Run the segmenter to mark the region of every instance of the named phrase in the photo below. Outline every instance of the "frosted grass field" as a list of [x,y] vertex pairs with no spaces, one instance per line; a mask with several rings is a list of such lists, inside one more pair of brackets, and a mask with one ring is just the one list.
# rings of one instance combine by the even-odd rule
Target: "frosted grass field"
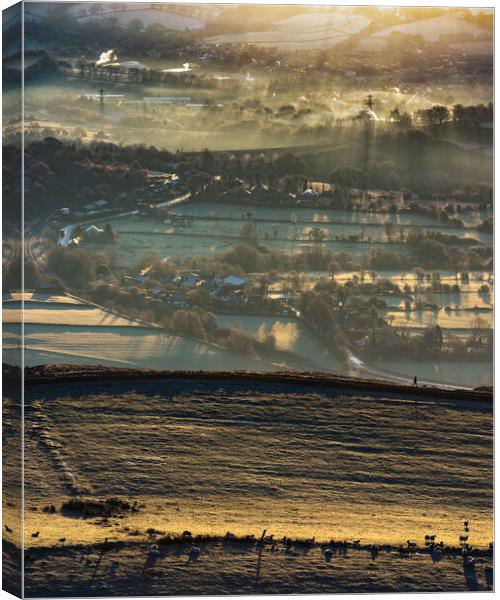
[[[259,535],[265,527],[269,535],[322,539],[360,539],[362,544],[400,544],[411,538],[423,546],[424,535],[434,533],[447,545],[457,545],[466,518],[470,524],[470,541],[475,547],[486,548],[492,538],[492,407],[429,398],[418,402],[399,394],[370,394],[279,383],[202,381],[135,381],[125,382],[65,383],[29,386],[26,393],[26,503],[25,533],[29,556],[26,584],[29,595],[62,594],[71,587],[82,595],[115,592],[166,594],[198,588],[205,593],[221,591],[224,584],[233,590],[362,591],[370,579],[376,590],[472,589],[458,559],[448,558],[435,565],[429,555],[403,559],[393,550],[383,551],[375,562],[366,551],[349,551],[347,560],[337,555],[328,566],[319,547],[290,557],[265,551],[260,559],[252,548],[240,551],[230,545],[203,544],[199,561],[189,566],[186,546],[162,550],[155,568],[145,574],[144,567],[151,542],[145,530],[222,534]],[[68,480],[94,498],[117,496],[138,502],[139,512],[120,518],[75,518],[43,512],[41,507],[54,504],[57,510],[68,495]],[[4,434],[4,450],[8,465],[15,447],[8,420]],[[13,490],[15,473],[7,470],[4,489],[7,499]],[[480,566],[475,585],[482,590],[485,583]],[[14,522],[7,506],[5,523]],[[101,551],[104,538],[108,539],[109,551]],[[6,406],[13,409],[7,389]]]
[[452,361],[421,361],[412,359],[394,358],[389,360],[380,360],[374,359],[369,363],[375,367],[388,370],[411,379],[416,375],[419,382],[425,381],[467,388],[473,388],[483,386],[492,386],[494,378],[492,360],[470,360],[466,358]]
[[317,365],[326,371],[340,373],[345,372],[346,368],[338,358],[327,350],[315,333],[304,323],[298,319],[285,317],[237,315],[216,315],[217,323],[220,327],[238,328],[253,335],[258,341],[264,341],[269,336],[273,337],[277,349],[295,353],[309,360],[313,359]]
[[[386,40],[393,32],[410,35],[420,35],[427,41],[434,41],[439,39],[443,35],[462,35],[466,36],[471,35],[481,41],[485,39],[491,38],[492,32],[478,25],[473,24],[465,20],[452,15],[443,15],[437,17],[419,20],[409,23],[396,25],[392,27],[384,29],[373,34],[364,40],[360,46],[367,51],[375,51],[383,48]],[[459,43],[455,43],[455,47],[462,47]],[[485,54],[491,53],[491,44],[488,51]],[[466,41],[464,50],[467,48]]]
[[149,8],[151,4],[138,4],[137,9],[132,4],[125,10],[114,10],[111,4],[104,7],[104,11],[102,15],[95,15],[79,16],[81,10],[89,9],[87,3],[78,3],[70,11],[83,22],[90,20],[101,20],[112,17],[117,19],[121,26],[128,25],[132,20],[139,19],[143,24],[145,28],[155,23],[157,23],[171,30],[200,29],[205,25],[202,20],[173,12]]
[[[75,297],[26,293],[25,303],[25,347],[24,358],[26,366],[45,364],[84,364],[117,367],[139,367],[163,370],[189,370],[193,369],[270,371],[286,367],[280,360],[275,364],[230,351],[224,348],[169,333],[150,325],[84,302]],[[288,360],[293,356],[294,368],[301,370],[320,370],[325,372],[357,376],[366,374],[364,370],[360,371],[345,357],[328,352],[323,343],[306,324],[295,318],[242,315],[217,315],[219,326],[238,328],[253,335],[261,343],[272,335],[276,349],[290,353]],[[491,366],[489,360],[469,362],[464,359],[454,363],[433,360],[419,361],[396,360],[382,361],[371,359],[364,366],[372,376],[410,380],[416,374],[424,381],[430,384],[454,385],[469,387],[491,384]],[[471,327],[492,327],[493,311],[404,311],[391,309],[380,312],[387,318],[392,317],[392,326],[419,330],[436,324],[463,338],[467,337]],[[4,294],[3,334],[4,362],[18,365],[19,357],[21,310],[20,293]],[[452,294],[459,307],[462,296],[469,304],[481,297],[486,308],[493,299],[478,292],[479,274],[472,274],[471,282],[465,287],[469,294]],[[417,283],[413,274],[392,275],[393,281]],[[305,290],[318,279],[304,273],[302,284]],[[392,306],[400,308],[404,301],[402,297],[384,296],[394,300]],[[441,302],[441,294],[424,294],[425,299]],[[345,281],[353,277],[354,273],[341,273],[337,279]],[[454,277],[443,274],[443,281],[455,281]],[[278,292],[282,284],[276,284],[273,289]]]
[[[23,576],[21,594],[29,598],[266,594],[483,591],[492,587],[494,524],[493,454],[494,450],[492,332],[494,317],[493,232],[488,232],[492,215],[492,12],[474,19],[466,10],[291,6],[190,5],[69,2],[61,6],[29,1],[21,13],[26,49],[40,49],[22,61],[7,21],[4,145],[8,158],[7,196],[21,191],[14,173],[19,142],[26,141],[24,240],[6,239],[3,251],[4,288],[33,287],[37,292],[10,291],[3,295],[3,582]],[[366,178],[365,213],[354,203],[331,202],[350,211],[327,209],[328,198],[304,195],[289,209],[272,194],[235,194],[242,203],[229,205],[230,194],[207,193],[237,183],[250,187],[255,180],[325,191],[329,186]],[[109,225],[118,234],[74,239],[77,218],[84,229]],[[449,200],[476,209],[441,216],[431,210]],[[442,234],[443,245],[414,244],[409,233]],[[409,272],[341,269],[371,264],[404,266]],[[18,119],[16,84],[24,84],[24,119]],[[421,204],[412,215],[399,195],[407,192]],[[18,239],[19,225],[7,210],[7,234]],[[151,202],[192,219],[165,214],[156,220]],[[422,272],[416,265],[447,265],[455,271]],[[262,259],[236,248],[240,243],[254,245]],[[183,277],[189,269],[200,275],[200,287]],[[430,333],[437,324],[443,328],[443,345]],[[340,196],[357,199],[362,191],[346,188]],[[300,265],[321,266],[326,272],[302,272]],[[173,188],[191,191],[171,203]],[[105,53],[116,54],[116,64],[103,66]],[[245,277],[244,286],[225,278],[230,274]],[[180,187],[159,180],[177,174]],[[100,299],[110,310],[83,298]],[[173,332],[193,331],[200,339]],[[469,264],[485,270],[466,273]]]
[[493,311],[486,312],[462,310],[454,312],[448,312],[442,309],[436,312],[430,311],[414,311],[410,312],[400,311],[386,311],[383,313],[385,318],[390,319],[393,327],[423,328],[432,327],[437,325],[451,332],[458,331],[462,334],[476,327],[479,318],[481,323],[482,328],[493,328]]
[[[103,309],[87,304],[75,304],[71,297],[66,305],[61,297],[58,302],[41,302],[25,301],[24,307],[25,329],[24,365],[29,366],[44,364],[59,364],[100,365],[112,367],[135,367],[162,370],[245,370],[266,371],[276,369],[274,365],[197,340],[172,334],[139,321],[120,316]],[[19,345],[20,341],[21,303],[17,301],[10,301],[3,304],[3,335],[4,363],[18,365],[20,360]]]
[[[176,207],[175,212],[206,217],[212,215],[216,217],[228,217],[239,218],[247,212],[251,212],[254,218],[281,219],[289,220],[295,215],[300,223],[300,220],[315,221],[319,224],[363,223],[371,223],[381,225],[388,221],[396,225],[422,226],[427,225],[439,225],[436,220],[423,215],[399,213],[358,213],[342,211],[337,209],[323,209],[303,207],[298,208],[282,207],[243,206],[206,201],[190,202]],[[465,213],[460,217],[466,225],[477,225],[486,218],[486,211],[480,211],[475,213]]]
[[[29,394],[28,443],[33,460],[28,469],[27,506],[56,501],[66,490],[57,470],[51,467],[44,452],[36,448],[39,432],[30,426],[40,421],[31,411],[44,416],[44,427],[58,444],[76,478],[97,496],[127,495],[146,503],[146,510],[130,517],[130,525],[142,528],[147,525],[175,531],[182,527],[198,532],[253,532],[264,527],[277,534],[361,539],[365,542],[398,543],[434,530],[448,544],[454,543],[465,517],[473,523],[471,542],[484,547],[491,539],[491,458],[492,428],[490,411],[465,409],[428,401],[419,409],[401,399],[359,398],[346,393],[257,384],[244,388],[237,383],[201,382],[137,382],[125,394],[121,383],[92,384],[92,392],[78,384],[41,388]],[[40,539],[26,541],[30,545],[46,544],[51,538],[52,517],[29,512],[29,527],[41,527]],[[76,527],[72,535],[79,535],[79,523],[55,515],[54,526],[64,523]],[[123,522],[104,534],[123,538]],[[94,526],[87,531],[104,535]],[[432,430],[432,445],[426,440]],[[385,510],[390,501],[392,512]]]
[[[222,224],[198,221],[192,226],[177,232],[170,226],[154,221],[129,217],[121,219],[107,220],[118,233],[118,241],[112,246],[122,265],[131,266],[136,264],[145,252],[150,250],[173,260],[213,255],[228,249],[239,243],[245,243],[245,239],[240,236],[240,230],[243,222],[236,226],[232,224]],[[356,257],[360,257],[371,249],[367,243],[344,241],[326,241],[322,243],[311,242],[306,236],[309,229],[292,226],[287,228],[290,239],[274,241],[272,227],[258,228],[258,233],[263,236],[258,241],[270,249],[290,253],[300,252],[304,248],[322,246],[336,252],[347,252]],[[105,251],[110,245],[89,242],[82,243],[86,247],[97,252]],[[404,253],[404,246],[396,243],[390,246],[391,250]],[[264,237],[267,232],[268,238]]]
[[[212,255],[244,241],[241,235],[241,228],[250,221],[245,214],[250,213],[253,217],[259,243],[271,249],[290,253],[299,252],[302,248],[320,245],[335,252],[347,252],[358,258],[372,249],[366,241],[387,242],[386,221],[392,224],[391,236],[393,243],[376,247],[396,252],[408,253],[408,247],[397,242],[401,228],[406,233],[416,226],[430,227],[446,234],[472,238],[484,242],[492,242],[492,235],[471,229],[440,227],[434,219],[416,216],[348,214],[338,211],[317,211],[310,209],[269,209],[209,203],[196,203],[177,206],[174,212],[199,217],[190,226],[176,227],[155,219],[139,216],[130,216],[106,219],[118,233],[119,237],[113,247],[122,263],[130,266],[136,263],[144,252],[150,249],[165,257],[176,259]],[[312,242],[312,229],[321,228],[325,237],[323,243]],[[84,244],[91,250],[102,251],[107,246],[90,242]],[[471,226],[481,221],[479,214],[471,218]],[[366,242],[360,242],[348,236],[362,237]],[[103,226],[99,219],[95,224]]]
[[270,23],[268,31],[262,31],[224,34],[208,38],[207,41],[211,43],[234,43],[253,44],[260,46],[278,47],[284,50],[297,50],[303,48],[329,48],[334,46],[362,29],[369,23],[369,19],[360,15],[341,15],[337,12],[322,12],[297,15]]

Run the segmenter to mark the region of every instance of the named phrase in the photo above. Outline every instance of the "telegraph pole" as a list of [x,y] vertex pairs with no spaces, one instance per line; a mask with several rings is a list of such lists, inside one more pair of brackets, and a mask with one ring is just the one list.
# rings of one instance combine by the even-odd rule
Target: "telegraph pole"
[[374,100],[372,94],[369,94],[364,104],[367,109],[367,113],[365,123],[364,157],[363,164],[363,168],[367,176],[368,176],[371,159],[371,149],[373,137],[373,120],[374,122],[373,114]]

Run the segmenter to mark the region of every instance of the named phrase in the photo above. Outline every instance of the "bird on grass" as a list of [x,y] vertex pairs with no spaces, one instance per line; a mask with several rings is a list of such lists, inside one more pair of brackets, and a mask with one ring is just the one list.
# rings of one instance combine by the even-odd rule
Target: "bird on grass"
[[33,538],[37,538],[39,537],[39,533],[41,532],[38,531],[36,532],[31,534],[32,539]]
[[6,525],[5,524],[5,528],[7,532],[11,533],[14,531],[11,528]]
[[67,540],[66,539],[65,537],[61,537],[60,539],[59,537],[59,542],[62,543],[63,543]]

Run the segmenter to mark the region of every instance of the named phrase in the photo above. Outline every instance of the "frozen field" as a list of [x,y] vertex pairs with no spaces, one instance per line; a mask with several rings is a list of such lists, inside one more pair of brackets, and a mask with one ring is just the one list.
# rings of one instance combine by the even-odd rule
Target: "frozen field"
[[445,384],[467,388],[473,388],[483,386],[493,386],[493,360],[470,360],[466,358],[459,360],[448,361],[430,360],[425,361],[406,359],[394,359],[389,360],[373,360],[373,367],[378,367],[382,369],[388,369],[392,372],[411,379],[416,375],[419,381],[435,382],[437,384]]
[[211,43],[233,43],[252,44],[271,47],[276,46],[285,50],[298,50],[302,48],[330,48],[361,30],[369,23],[369,19],[360,15],[343,15],[336,12],[319,12],[297,15],[270,23],[268,31],[262,31],[238,33],[229,33],[212,37],[206,40]]
[[[112,247],[121,263],[126,266],[135,266],[144,253],[151,250],[166,258],[178,260],[214,255],[229,249],[236,244],[246,242],[239,234],[241,225],[235,230],[221,224],[197,224],[176,233],[171,227],[152,221],[148,223],[129,220],[113,224],[113,220],[107,220],[112,223],[118,234],[118,240]],[[322,246],[336,252],[346,252],[358,258],[374,248],[367,243],[351,241],[336,241],[312,242],[307,239],[298,239],[274,240],[271,233],[268,238],[262,237],[258,242],[273,250],[293,254],[306,248]],[[99,244],[88,241],[81,245],[95,252],[102,252],[109,248],[109,244]],[[389,249],[395,252],[406,252],[403,245],[392,243]],[[292,226],[293,234],[301,238],[306,234],[301,230]]]
[[[174,211],[202,217],[225,217],[240,218],[248,212],[252,213],[254,218],[274,219],[291,221],[292,217],[296,217],[298,222],[313,221],[319,224],[369,224],[382,225],[388,221],[395,225],[420,226],[431,225],[439,225],[435,219],[421,215],[400,213],[396,214],[390,213],[358,213],[333,209],[323,209],[302,207],[298,208],[286,207],[281,208],[256,206],[241,206],[216,202],[198,201],[186,203],[177,207]],[[461,217],[465,224],[470,226],[477,225],[486,218],[486,212],[479,212],[475,213],[465,213]]]
[[[26,398],[26,541],[36,559],[29,567],[28,584],[38,596],[42,587],[61,596],[74,577],[83,596],[105,584],[116,592],[126,589],[170,593],[202,581],[205,593],[221,591],[220,561],[227,565],[226,590],[244,590],[255,577],[255,552],[230,559],[220,548],[204,546],[200,560],[185,571],[186,547],[175,553],[165,550],[148,588],[140,574],[147,558],[147,528],[170,532],[260,534],[265,527],[269,535],[344,540],[360,539],[362,544],[377,543],[399,544],[411,539],[423,546],[424,535],[433,533],[447,545],[457,545],[464,518],[470,521],[470,544],[486,548],[492,537],[492,408],[429,399],[415,404],[410,398],[389,392],[380,396],[348,390],[274,383],[136,380],[131,382],[66,383],[29,386]],[[379,589],[467,589],[467,582],[460,563],[449,559],[434,567],[429,556],[403,561],[396,554],[381,553],[380,562],[370,563],[368,552],[348,553],[353,562],[334,557],[329,572],[318,548],[305,558],[265,555],[262,566],[263,589],[270,591],[273,579],[287,582],[282,590],[297,591],[362,589],[370,573]],[[42,507],[52,503],[58,508],[69,493],[68,482],[95,498],[117,496],[138,502],[139,512],[120,519],[77,519],[43,512]],[[94,545],[106,537],[111,542],[126,542],[98,560],[101,551]],[[3,431],[6,455],[15,447],[8,429]],[[360,581],[352,565],[372,565]],[[137,573],[137,584],[130,584],[132,573]],[[14,484],[7,473],[5,488]],[[109,572],[114,561],[118,563],[115,574]],[[421,580],[414,569],[426,574]]]
[[[70,297],[68,303],[63,302],[68,297],[58,297],[57,302],[24,300],[25,327],[24,331],[25,339],[24,361],[26,366],[45,364],[79,364],[150,368],[160,370],[187,370],[196,369],[219,370],[224,369],[265,371],[274,369],[273,365],[212,345],[196,340],[171,334],[136,320],[126,318],[86,303],[75,304],[75,299]],[[3,360],[8,364],[19,365],[19,325],[21,321],[21,304],[18,300],[4,301],[3,310]]]
[[[368,51],[375,51],[383,48],[387,39],[394,32],[409,35],[421,35],[425,40],[430,42],[438,40],[441,36],[452,35],[462,35],[466,36],[471,35],[478,40],[484,43],[485,39],[490,39],[494,36],[492,31],[478,25],[471,23],[464,19],[451,15],[443,15],[437,17],[413,21],[409,23],[396,25],[373,34],[363,41],[361,47]],[[483,48],[484,55],[492,52],[492,42]],[[467,39],[466,41],[462,50],[467,50]],[[455,47],[462,48],[462,44],[456,43]]]
[[[485,294],[469,289],[474,286],[465,286],[465,288],[469,288],[457,293],[437,293],[427,292],[422,295],[425,300],[435,303],[441,308],[449,307],[454,310],[459,309],[463,311],[466,309],[493,309],[493,293]],[[404,294],[389,294],[383,298],[389,307],[394,308],[404,308],[406,297]],[[484,317],[484,312],[479,316]],[[429,311],[423,311],[424,314]]]
[[[275,337],[277,345],[280,349],[295,352],[303,352],[308,355],[312,352],[318,352],[317,340],[314,334],[307,326],[297,319],[285,317],[261,316],[229,315],[216,315],[217,322],[222,327],[235,327],[252,333],[259,339],[263,340],[268,333]],[[319,354],[326,355],[326,350]]]
[[264,341],[268,335],[274,337],[276,349],[292,352],[309,360],[313,359],[317,365],[326,371],[340,373],[344,372],[345,368],[336,356],[329,353],[313,331],[304,323],[298,319],[286,317],[235,315],[216,315],[217,322],[220,327],[238,328],[251,334],[260,341]]
[[[288,361],[291,356],[273,359],[277,362],[265,362],[212,344],[172,334],[146,323],[120,315],[73,297],[27,292],[24,305],[25,327],[25,343],[24,358],[26,366],[53,364],[103,365],[113,367],[140,367],[161,370],[185,370],[198,369],[212,371],[225,369],[263,371],[290,368],[282,361]],[[288,317],[269,317],[245,315],[219,315],[217,319],[219,326],[238,328],[251,334],[259,341],[265,341],[270,336],[274,337],[276,349],[295,354],[293,368],[303,370],[319,370],[330,373],[359,375],[368,373],[378,378],[410,381],[415,374],[430,385],[454,385],[471,388],[491,383],[491,360],[448,362],[396,360],[378,361],[370,359],[361,369],[343,359],[342,351],[337,355],[328,352],[319,338],[302,321]],[[388,296],[390,309],[380,312],[387,318],[392,317],[392,326],[418,330],[438,324],[448,331],[463,338],[468,337],[471,327],[492,327],[493,312],[467,310],[411,311],[395,310],[404,302],[401,296]],[[4,363],[19,365],[20,350],[21,294],[13,293],[3,295],[3,337]],[[492,299],[476,292],[480,282],[472,277],[467,294],[453,295],[457,307],[464,297],[469,305],[474,295],[483,299],[485,308],[491,307]],[[396,282],[414,282],[411,274],[390,276]],[[441,301],[442,294],[424,295],[427,300]],[[351,279],[354,274],[340,273],[338,280]],[[308,280],[305,273],[304,288],[310,287],[314,279]]]
[[[278,349],[288,350],[308,360],[314,360],[315,366],[324,372],[358,376],[363,374],[353,364],[327,352],[320,339],[301,321],[285,317],[270,317],[239,315],[217,315],[217,321],[220,326],[236,327],[253,335],[261,341],[269,334],[274,335]],[[456,359],[452,361],[416,360],[400,360],[396,358],[378,361],[374,358],[366,361],[365,366],[369,375],[390,380],[406,379],[409,383],[416,374],[420,381],[435,385],[455,386],[471,388],[492,384],[492,360],[479,360]],[[385,315],[396,314],[400,320],[394,319],[392,325],[417,330],[438,323],[429,316],[433,314],[428,311],[421,313],[420,321],[415,313],[410,313],[413,318],[404,321],[405,313],[392,313],[388,311]],[[452,328],[450,332],[464,338],[468,336],[470,330]]]
[[[141,367],[162,370],[182,370],[199,369],[212,371],[224,369],[266,371],[287,368],[282,359],[277,359],[276,364],[256,359],[196,340],[174,335],[146,323],[117,314],[74,297],[28,292],[25,298],[25,365],[30,366],[45,364],[82,364],[116,367]],[[269,317],[245,315],[218,315],[218,326],[240,328],[264,342],[271,334],[277,349],[295,354],[294,368],[341,374],[369,374],[380,378],[410,381],[414,375],[430,385],[454,385],[471,388],[492,383],[491,361],[416,361],[392,359],[378,363],[375,359],[367,360],[361,371],[343,357],[328,352],[316,335],[302,321],[288,317]],[[462,310],[417,311],[407,312],[400,310],[405,298],[401,296],[384,296],[391,308],[380,313],[392,319],[392,326],[418,330],[438,324],[447,331],[463,338],[467,338],[472,327],[492,327],[493,311],[484,309],[491,308],[493,297],[478,292],[480,274],[472,273],[470,283],[463,286],[465,294],[423,294],[423,299]],[[20,357],[21,296],[18,292],[3,295],[3,329],[4,363],[18,364]],[[396,274],[380,273],[381,277],[389,276],[395,283],[415,285],[416,281],[414,274]],[[303,288],[309,288],[317,278],[304,274]],[[340,281],[352,279],[354,273],[341,273],[336,278]],[[456,282],[452,275],[443,274],[442,282]],[[483,310],[463,310],[480,305]]]
[[448,311],[441,309],[435,312],[431,311],[413,311],[409,312],[388,310],[383,313],[386,318],[391,320],[393,326],[398,327],[419,328],[423,329],[437,325],[453,333],[455,331],[463,333],[469,331],[474,328],[480,317],[482,323],[481,326],[485,328],[493,328],[493,310],[487,312],[470,310]]
[[113,5],[105,6],[102,15],[91,15],[79,16],[82,10],[88,9],[87,3],[80,3],[71,10],[81,21],[94,20],[101,20],[112,17],[117,19],[121,26],[126,26],[132,21],[136,19],[142,21],[144,28],[157,23],[168,29],[176,30],[195,29],[201,29],[205,24],[202,20],[173,12],[151,8],[151,4],[139,4],[136,9],[132,4],[125,10],[114,10]]
[[[246,240],[241,237],[241,228],[250,222],[246,214],[251,214],[259,243],[271,249],[290,253],[299,252],[302,248],[321,245],[336,252],[346,252],[358,257],[377,247],[396,252],[408,253],[408,247],[397,242],[402,230],[405,234],[416,226],[426,227],[460,237],[466,237],[487,243],[492,241],[492,234],[480,233],[471,228],[442,227],[434,220],[426,217],[367,214],[349,215],[340,211],[317,211],[310,209],[278,209],[255,207],[240,207],[232,205],[217,205],[213,203],[194,203],[177,206],[174,212],[194,216],[194,220],[187,226],[174,226],[156,219],[136,215],[106,219],[118,233],[118,240],[113,246],[121,263],[128,265],[135,264],[146,250],[152,250],[164,257],[175,259],[203,256],[220,252]],[[385,223],[391,223],[390,234],[393,244],[370,246],[367,241],[384,243],[389,239]],[[103,251],[108,246],[88,241],[84,243],[90,250]],[[323,238],[321,244],[313,241],[318,228]],[[99,220],[96,225],[103,226]]]

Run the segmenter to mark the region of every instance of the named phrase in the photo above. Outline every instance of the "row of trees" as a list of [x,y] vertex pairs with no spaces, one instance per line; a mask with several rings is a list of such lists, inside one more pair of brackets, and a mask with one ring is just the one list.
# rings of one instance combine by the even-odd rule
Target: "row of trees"
[[455,104],[451,110],[442,105],[435,105],[427,109],[421,109],[417,111],[417,117],[421,122],[430,127],[442,125],[451,122],[456,125],[462,127],[476,127],[482,123],[493,123],[493,105],[491,102],[487,105],[482,104],[466,106],[459,104]]

